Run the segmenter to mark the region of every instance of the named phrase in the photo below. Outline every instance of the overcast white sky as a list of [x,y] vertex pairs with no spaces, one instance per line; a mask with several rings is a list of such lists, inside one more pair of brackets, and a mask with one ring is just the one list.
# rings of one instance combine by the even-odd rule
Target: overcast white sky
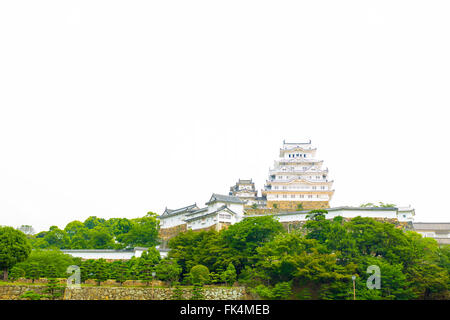
[[334,206],[382,201],[416,208],[416,221],[450,221],[448,208],[450,172],[449,130],[450,82],[450,2],[446,1],[163,1],[15,1],[0,1],[0,225],[32,224],[39,231],[54,225],[62,227],[71,220],[83,220],[89,216],[132,218],[193,203],[203,205],[213,192],[226,194],[238,178],[253,178],[258,188],[262,188],[283,140],[293,141],[312,140],[335,182]]

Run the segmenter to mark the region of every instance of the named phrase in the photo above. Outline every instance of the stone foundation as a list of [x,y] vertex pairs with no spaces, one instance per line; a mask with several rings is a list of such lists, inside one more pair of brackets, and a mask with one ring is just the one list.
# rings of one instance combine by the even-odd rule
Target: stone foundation
[[[65,288],[64,295],[57,300],[172,300],[174,288],[154,288],[148,287],[142,288],[128,287],[82,287],[78,289],[72,288]],[[203,287],[203,293],[205,300],[240,300],[249,298],[244,287]],[[43,294],[46,287],[41,285],[4,285],[0,287],[0,300],[21,300],[20,296],[27,291],[33,291],[39,294]],[[192,287],[182,287],[182,300],[188,300],[192,298]]]
[[186,224],[182,224],[174,227],[168,228],[161,228],[159,231],[159,238],[164,241],[168,241],[169,239],[174,237],[181,232],[183,232],[187,230],[187,226]]
[[324,209],[329,208],[329,202],[327,201],[307,201],[303,202],[299,201],[267,201],[267,207],[272,209],[273,207],[274,209],[274,204],[278,207],[275,209],[288,210],[292,210],[294,211],[298,209],[298,204],[302,204],[303,209],[301,210],[307,210]]

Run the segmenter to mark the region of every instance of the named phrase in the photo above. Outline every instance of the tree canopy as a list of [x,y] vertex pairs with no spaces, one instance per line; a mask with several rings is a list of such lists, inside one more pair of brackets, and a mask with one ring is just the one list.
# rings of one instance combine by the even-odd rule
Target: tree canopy
[[26,260],[31,252],[31,246],[26,236],[22,231],[16,230],[11,227],[0,227],[0,269],[3,270],[3,279],[6,280],[8,279],[8,270],[18,263]]
[[[89,217],[83,222],[76,220],[69,222],[62,230],[55,226],[50,227],[48,231],[43,231],[36,234],[29,232],[27,234],[33,248],[40,249],[122,249],[140,246],[147,247],[152,247],[158,243],[159,222],[154,213],[150,212],[143,217],[134,219],[120,218],[110,218],[108,220],[94,216]],[[22,226],[21,228],[28,231],[32,230],[32,226]]]

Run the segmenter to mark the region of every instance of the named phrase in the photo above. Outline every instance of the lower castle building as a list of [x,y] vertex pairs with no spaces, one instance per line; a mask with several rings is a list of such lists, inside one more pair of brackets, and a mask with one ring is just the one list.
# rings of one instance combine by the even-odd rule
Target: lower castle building
[[160,221],[160,239],[167,240],[180,232],[188,230],[218,230],[240,221],[243,219],[245,202],[238,197],[217,194],[213,193],[208,202],[205,203],[206,207],[200,208],[195,204],[174,210],[166,208],[164,212],[158,217]]
[[[165,242],[179,233],[188,230],[195,230],[199,231],[206,230],[220,230],[241,221],[246,218],[267,215],[272,215],[286,227],[289,229],[291,225],[297,225],[307,220],[307,216],[311,210],[285,210],[269,211],[259,214],[247,214],[246,211],[250,212],[253,210],[245,207],[246,202],[236,196],[222,195],[214,193],[206,204],[206,207],[201,208],[194,204],[178,209],[167,209],[158,217],[160,221],[160,238]],[[327,208],[328,213],[327,218],[331,219],[337,216],[341,216],[350,219],[359,216],[392,221],[397,221],[405,225],[412,222],[415,214],[414,208],[408,207],[354,207],[342,206],[344,207]]]

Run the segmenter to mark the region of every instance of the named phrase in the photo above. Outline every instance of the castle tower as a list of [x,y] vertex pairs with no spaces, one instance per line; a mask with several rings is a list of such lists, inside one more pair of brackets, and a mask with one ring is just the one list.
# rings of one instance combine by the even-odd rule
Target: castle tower
[[267,198],[267,208],[276,208],[290,210],[295,210],[302,209],[306,210],[328,208],[331,199],[334,193],[332,189],[333,181],[328,181],[328,169],[322,169],[323,161],[315,158],[316,152],[316,148],[311,147],[311,141],[304,143],[288,143],[283,140],[283,146],[280,150],[279,158],[274,164],[274,168],[269,170],[269,178],[262,193]]
[[257,191],[255,188],[255,183],[251,180],[253,179],[247,180],[239,179],[237,183],[234,186],[230,187],[230,190],[229,195],[235,196],[238,197],[245,202],[246,206],[250,206],[256,203],[257,197]]

